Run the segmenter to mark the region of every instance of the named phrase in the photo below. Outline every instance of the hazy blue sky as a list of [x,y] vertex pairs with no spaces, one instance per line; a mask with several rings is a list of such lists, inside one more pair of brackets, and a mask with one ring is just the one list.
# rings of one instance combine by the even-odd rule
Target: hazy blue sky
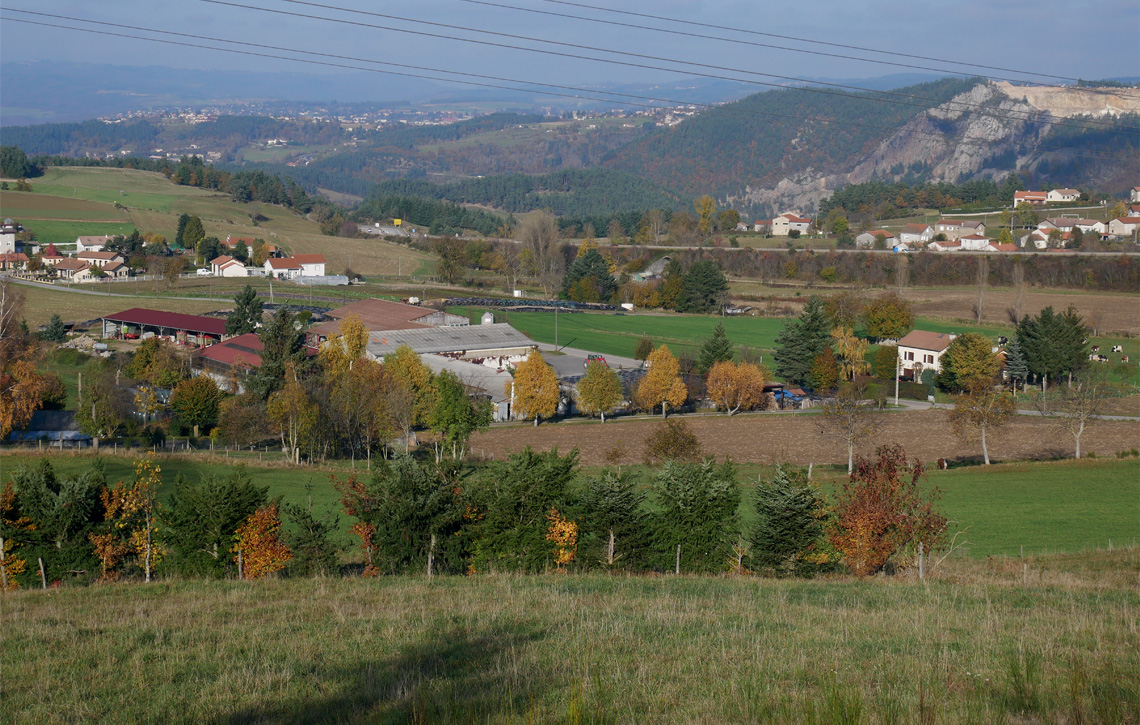
[[[789,2],[650,0],[592,0],[597,5],[715,24],[727,28],[747,29],[1073,77],[1096,78],[1140,74],[1140,51],[1137,46],[1140,6],[1135,0],[1040,0],[1032,3],[1007,0],[898,0]],[[5,9],[24,9],[379,60],[443,67],[528,79],[575,83],[660,80],[692,74],[688,71],[660,72],[467,44],[453,39],[426,38],[414,33],[283,16],[190,0],[4,0]],[[640,53],[791,76],[858,78],[908,72],[905,68],[772,50],[544,16],[450,0],[403,2],[328,0],[326,4]],[[129,65],[325,72],[317,67],[33,26],[5,21],[0,28],[0,58],[5,61],[48,59]],[[236,0],[244,4],[463,37],[481,36],[271,0]],[[718,31],[620,16],[535,0],[495,0],[504,4],[710,33]],[[775,39],[724,32],[722,36],[775,44]],[[851,51],[787,42],[792,45],[847,54]],[[950,67],[942,64],[895,57],[898,62]],[[991,76],[1016,74],[981,71]],[[523,43],[499,38],[510,46]]]

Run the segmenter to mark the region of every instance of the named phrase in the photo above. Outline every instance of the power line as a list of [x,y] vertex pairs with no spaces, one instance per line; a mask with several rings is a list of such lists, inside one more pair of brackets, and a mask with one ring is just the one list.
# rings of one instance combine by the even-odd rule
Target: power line
[[[793,41],[824,46],[916,59],[925,61],[967,66],[975,68],[1037,76],[1075,82],[1081,79],[1033,71],[1028,71],[948,59],[911,54],[806,38],[746,29],[720,26],[712,24],[657,15],[615,9],[566,0],[541,0],[549,3],[577,7],[610,13],[707,28],[723,32],[727,30],[738,33]],[[860,60],[872,60],[854,58]]]
[[[801,78],[690,61],[686,61],[628,51],[615,50],[580,44],[412,18],[391,14],[360,10],[304,0],[280,0],[286,3],[402,22],[557,46],[578,50],[587,50],[634,58],[805,83],[851,91],[917,99],[935,105],[950,103],[981,109],[987,109],[984,105],[958,101],[950,101],[889,91],[872,90],[833,82],[811,81]],[[531,48],[488,41],[380,25],[245,4],[226,0],[199,0],[207,3],[334,23],[417,34],[423,36],[500,48],[658,71],[681,72],[696,76],[782,89],[795,89],[818,94],[849,98],[850,94],[809,86],[802,87],[706,72],[663,67],[649,64],[588,56],[539,48]],[[1140,128],[1090,120],[1074,123],[1045,119],[1046,123],[1083,129],[1091,125],[1140,132]],[[1012,111],[1026,116],[1012,116],[990,110],[975,110],[978,114],[1006,120],[1023,121],[1038,120],[1043,113],[1036,111]],[[882,98],[869,98],[878,102],[927,109],[929,105]]]
[[[408,69],[404,71],[391,71],[336,62],[293,57],[268,53],[141,36],[89,28],[82,28],[17,18],[6,18],[14,22],[176,46],[199,48],[235,54],[406,77],[441,81],[473,86],[613,103],[657,110],[668,110],[659,103],[700,107],[716,112],[743,117],[766,116],[785,119],[857,127],[929,138],[946,142],[947,136],[855,122],[758,111],[744,111],[735,108],[655,97],[546,83],[352,57],[220,38],[92,20],[5,7],[6,11],[140,31],[277,51],[298,53],[340,60],[346,60]],[[1090,153],[1036,143],[1035,148],[1055,151],[1075,156],[1111,161],[1123,161],[1128,159],[1111,155]],[[557,91],[541,90],[407,72],[416,70],[549,88],[561,89]],[[952,140],[958,145],[992,146],[989,140],[962,136]],[[633,100],[618,100],[597,97],[598,93]],[[572,94],[560,91],[578,91]]]

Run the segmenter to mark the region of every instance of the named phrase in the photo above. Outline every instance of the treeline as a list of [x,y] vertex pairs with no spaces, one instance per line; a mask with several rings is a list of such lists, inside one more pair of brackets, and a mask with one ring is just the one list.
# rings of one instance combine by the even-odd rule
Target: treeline
[[378,194],[361,203],[352,213],[352,219],[362,222],[399,218],[406,224],[414,225],[426,230],[433,235],[451,235],[464,230],[474,230],[486,236],[494,236],[513,225],[513,220],[487,211],[472,209],[448,202],[413,196]]
[[626,174],[603,169],[563,171],[541,175],[509,174],[470,179],[444,184],[435,184],[424,180],[404,179],[381,182],[376,188],[376,194],[396,194],[445,200],[457,203],[490,205],[510,213],[520,213],[537,209],[547,209],[559,217],[583,219],[589,217],[610,219],[615,213],[640,214],[649,209],[677,209],[683,205],[682,200],[675,195],[645,180]]
[[420,125],[398,124],[384,128],[375,134],[375,141],[380,146],[391,146],[410,149],[422,144],[454,141],[470,136],[504,129],[511,126],[540,123],[545,119],[542,115],[502,112],[444,125]]
[[111,148],[118,149],[126,145],[134,145],[136,154],[148,152],[154,148],[156,140],[162,131],[162,127],[145,120],[110,124],[95,119],[76,123],[59,123],[4,127],[4,140],[6,144],[18,146],[31,156],[80,154],[89,151],[105,151]]
[[[921,543],[928,554],[943,544],[946,520],[933,506],[938,495],[921,492],[922,465],[894,447],[864,461],[838,493],[827,499],[802,471],[778,466],[775,475],[745,496],[732,463],[671,461],[644,477],[607,469],[579,483],[577,454],[526,450],[477,467],[458,460],[422,461],[405,455],[377,465],[371,477],[329,481],[340,496],[341,512],[273,500],[241,467],[224,477],[208,473],[195,482],[178,476],[167,500],[158,499],[164,477],[155,457],[138,458],[133,481],[111,483],[98,459],[81,474],[58,474],[47,458],[13,473],[0,494],[0,537],[5,553],[0,565],[4,589],[172,576],[255,579],[281,572],[289,576],[434,574],[469,575],[503,572],[589,571],[804,575],[847,569],[859,575],[876,574],[891,561],[908,565]],[[364,566],[341,567],[339,555],[351,545],[339,537],[339,512],[353,521],[351,532]]]
[[871,216],[878,218],[894,218],[912,215],[920,209],[981,208],[1008,207],[1012,205],[1015,192],[1027,189],[1025,182],[1019,174],[1010,174],[1002,183],[989,179],[970,180],[961,184],[943,183],[930,183],[910,184],[903,182],[893,183],[874,181],[848,185],[819,202],[819,217],[826,217],[836,210],[850,217]]
[[[896,91],[933,98],[919,107],[878,102],[882,95],[875,92],[822,94],[800,89],[767,91],[702,113],[675,126],[659,130],[618,150],[605,163],[605,167],[628,172],[692,196],[709,192],[718,197],[738,192],[742,178],[754,184],[772,184],[810,168],[824,173],[846,171],[873,146],[926,107],[938,105],[976,85],[980,80],[948,78],[903,88]],[[825,123],[830,120],[853,122],[849,124]]]
[[[748,251],[703,250],[678,253],[678,257],[685,261],[707,258],[716,260],[730,277],[744,277],[769,281],[790,280],[824,283],[859,283],[874,286],[895,285],[900,267],[895,258],[884,254],[761,250]],[[1010,286],[1015,284],[1015,270],[1020,264],[1024,272],[1024,282],[1027,286],[1135,292],[1140,291],[1140,262],[1129,256],[1074,256],[1026,253],[1022,255],[991,255],[986,257],[989,265],[988,284]],[[905,255],[907,262],[905,269],[910,284],[937,286],[976,285],[977,255],[920,253]]]

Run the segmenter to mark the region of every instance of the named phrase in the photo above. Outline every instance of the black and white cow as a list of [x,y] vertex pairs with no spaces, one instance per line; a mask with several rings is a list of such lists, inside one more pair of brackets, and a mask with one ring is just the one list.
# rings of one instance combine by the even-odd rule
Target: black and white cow
[[1120,345],[1114,345],[1112,348],[1112,352],[1115,353],[1122,353],[1124,348]]

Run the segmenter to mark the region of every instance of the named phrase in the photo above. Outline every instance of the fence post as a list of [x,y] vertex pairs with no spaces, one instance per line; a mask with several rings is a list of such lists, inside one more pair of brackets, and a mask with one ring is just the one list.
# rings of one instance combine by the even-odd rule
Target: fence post
[[924,565],[924,547],[923,542],[920,541],[918,545],[918,556],[919,574],[920,580],[924,580],[925,576]]
[[239,580],[244,579],[243,572],[243,560],[242,551],[240,548],[238,551],[238,576]]
[[675,574],[678,575],[680,574],[681,546],[679,543],[676,548],[675,570]]
[[5,556],[5,543],[4,538],[0,535],[0,590],[6,591],[8,587]]

